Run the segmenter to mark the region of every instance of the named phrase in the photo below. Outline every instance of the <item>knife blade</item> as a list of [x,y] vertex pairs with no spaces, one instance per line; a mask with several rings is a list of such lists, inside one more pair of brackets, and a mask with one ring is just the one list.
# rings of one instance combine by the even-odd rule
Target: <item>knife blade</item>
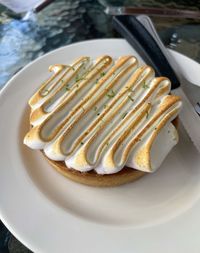
[[199,129],[200,123],[200,118],[199,114],[195,111],[195,107],[199,101],[200,97],[200,91],[199,87],[192,85],[192,91],[188,83],[181,79],[181,74],[179,78],[163,53],[160,47],[154,38],[142,24],[133,16],[117,16],[113,18],[113,26],[129,43],[138,52],[145,62],[153,67],[155,71],[158,76],[166,76],[171,80],[172,84],[172,93],[181,97],[183,101],[183,108],[180,114],[180,119],[182,123],[190,137],[195,146],[200,153],[200,133]]

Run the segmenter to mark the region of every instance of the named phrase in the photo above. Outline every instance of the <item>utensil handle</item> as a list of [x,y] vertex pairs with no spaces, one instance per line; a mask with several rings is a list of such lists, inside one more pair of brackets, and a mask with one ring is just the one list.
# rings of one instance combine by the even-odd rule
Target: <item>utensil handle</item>
[[122,6],[106,6],[105,13],[111,15],[137,15],[141,14],[151,16],[165,17],[172,18],[172,17],[180,19],[190,18],[195,19],[200,19],[200,11],[196,11],[179,9],[160,8],[150,7]]
[[165,76],[169,78],[172,84],[172,90],[180,86],[180,83],[173,69],[169,63],[165,56],[162,52],[159,46],[152,36],[140,22],[133,16],[114,16],[113,19],[113,26],[131,45],[140,55],[146,63],[154,68],[156,75],[161,76]]

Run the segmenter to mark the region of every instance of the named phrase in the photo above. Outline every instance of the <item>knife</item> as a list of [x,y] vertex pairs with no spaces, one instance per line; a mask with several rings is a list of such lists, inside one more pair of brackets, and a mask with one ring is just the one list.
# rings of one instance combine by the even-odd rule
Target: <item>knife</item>
[[117,16],[113,17],[113,26],[129,43],[140,55],[147,64],[153,67],[157,76],[166,76],[171,80],[172,84],[172,93],[181,97],[183,102],[183,108],[179,115],[181,121],[186,130],[199,152],[200,152],[200,118],[199,114],[200,109],[199,105],[200,97],[200,88],[194,85],[188,83],[180,76],[182,75],[176,73],[175,68],[172,67],[158,44],[154,38],[142,24],[138,21],[135,16]]

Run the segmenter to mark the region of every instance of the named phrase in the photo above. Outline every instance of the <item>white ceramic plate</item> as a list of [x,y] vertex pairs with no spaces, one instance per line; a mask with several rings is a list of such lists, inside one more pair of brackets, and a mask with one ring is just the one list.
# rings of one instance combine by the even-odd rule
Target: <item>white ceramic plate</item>
[[[1,218],[5,224],[18,239],[35,252],[100,253],[104,252],[115,253],[153,253],[157,252],[168,253],[177,253],[200,252],[200,242],[199,238],[200,226],[200,157],[184,130],[180,125],[180,141],[167,158],[161,167],[156,173],[146,176],[134,183],[112,188],[93,188],[74,183],[65,178],[52,169],[39,152],[31,150],[22,144],[23,138],[28,128],[28,110],[27,101],[43,80],[49,75],[47,69],[50,64],[61,63],[69,63],[81,55],[87,55],[94,57],[106,54],[116,57],[122,55],[133,54],[137,56],[136,52],[122,39],[106,39],[82,42],[61,48],[42,57],[30,64],[9,81],[5,89],[1,92],[0,101],[0,210]],[[187,68],[187,61],[181,61],[182,67]]]

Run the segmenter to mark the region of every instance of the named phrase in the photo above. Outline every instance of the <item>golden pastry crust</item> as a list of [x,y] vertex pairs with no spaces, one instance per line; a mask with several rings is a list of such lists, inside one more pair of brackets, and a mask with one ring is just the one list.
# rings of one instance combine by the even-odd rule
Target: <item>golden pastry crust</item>
[[107,187],[116,186],[135,181],[147,173],[144,172],[135,170],[131,168],[126,167],[122,170],[119,172],[114,174],[100,175],[98,174],[93,170],[89,172],[80,172],[76,170],[67,168],[64,162],[55,161],[51,160],[44,155],[44,152],[43,154],[49,163],[60,173],[66,177],[76,182],[87,185],[91,186],[102,187]]

